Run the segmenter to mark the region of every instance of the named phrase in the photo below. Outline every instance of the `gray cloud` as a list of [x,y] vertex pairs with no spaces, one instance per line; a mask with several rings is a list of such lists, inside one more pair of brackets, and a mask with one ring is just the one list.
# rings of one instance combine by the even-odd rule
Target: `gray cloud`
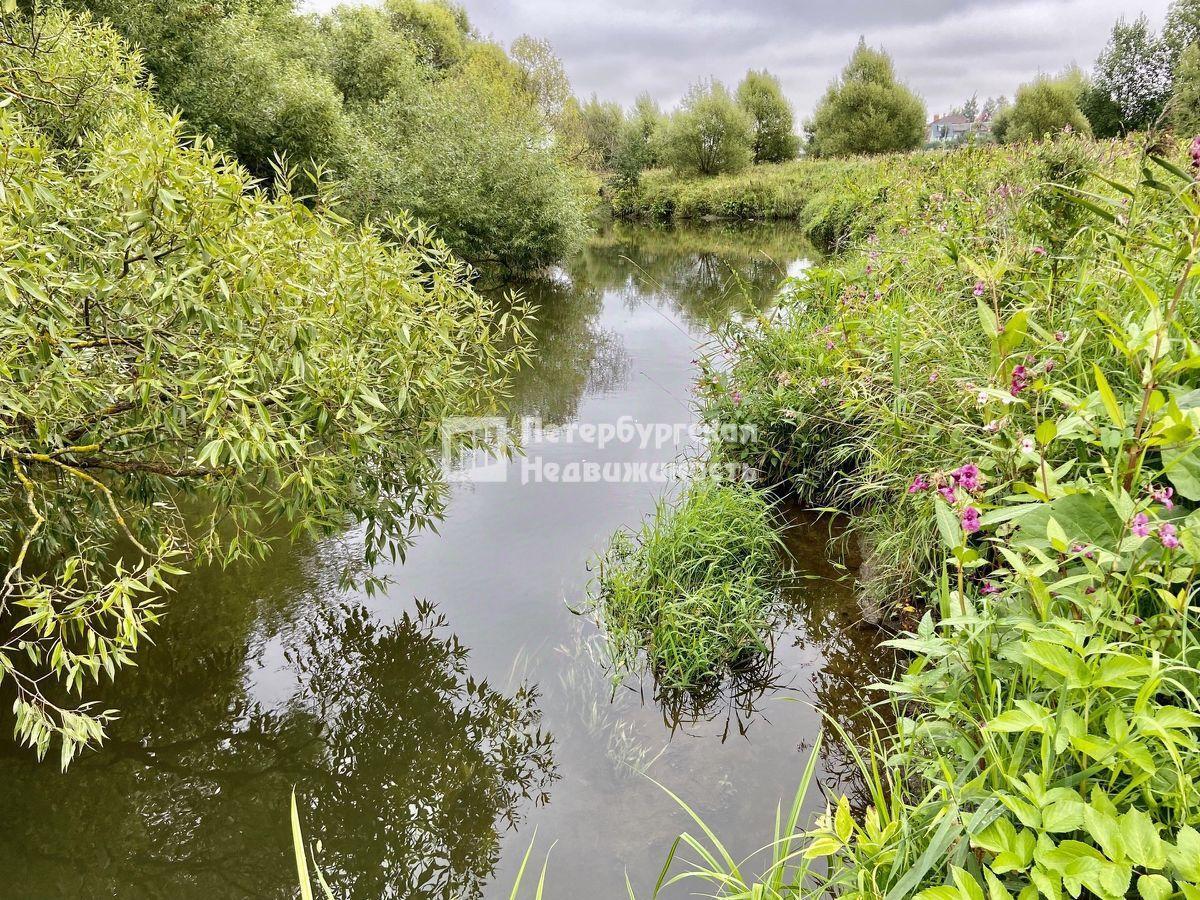
[[[472,20],[482,32],[505,44],[524,32],[549,39],[563,59],[576,92],[630,103],[640,91],[648,91],[666,107],[674,104],[693,80],[710,75],[734,84],[749,67],[767,67],[780,77],[801,119],[806,116],[847,59],[860,34],[892,53],[900,77],[923,96],[931,112],[945,110],[972,95],[1012,95],[1019,84],[1042,72],[1055,72],[1074,62],[1089,69],[1116,18],[1145,12],[1158,25],[1170,0],[1004,0],[990,3],[973,0],[847,0],[819,3],[778,0],[591,0],[464,0]],[[329,7],[333,0],[309,0],[310,8]]]

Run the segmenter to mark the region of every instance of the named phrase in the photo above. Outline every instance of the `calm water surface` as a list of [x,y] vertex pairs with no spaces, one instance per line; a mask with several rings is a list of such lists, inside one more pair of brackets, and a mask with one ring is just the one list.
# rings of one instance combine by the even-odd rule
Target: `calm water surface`
[[[595,625],[570,611],[587,596],[590,562],[616,528],[638,524],[670,483],[563,483],[570,463],[669,463],[697,448],[654,440],[600,446],[579,439],[581,424],[691,423],[694,363],[714,325],[768,304],[785,275],[803,270],[811,250],[786,229],[665,231],[623,227],[605,232],[550,282],[526,288],[541,305],[538,361],[520,377],[509,411],[513,424],[534,416],[546,432],[500,469],[505,481],[456,484],[439,531],[418,535],[406,559],[379,572],[391,581],[376,593],[340,587],[339,574],[354,552],[354,539],[283,549],[255,570],[195,574],[175,599],[155,641],[103,700],[123,713],[108,744],[61,774],[52,762],[39,766],[5,742],[1,751],[0,897],[270,898],[296,895],[286,804],[293,785],[328,878],[345,898],[503,898],[536,826],[539,861],[553,841],[548,893],[583,900],[625,897],[625,872],[645,896],[674,837],[690,823],[650,777],[680,793],[737,851],[748,852],[769,840],[776,803],[792,793],[819,725],[818,707],[849,721],[884,665],[875,634],[858,626],[849,586],[826,560],[827,525],[797,520],[787,539],[801,577],[787,591],[789,619],[760,675],[706,698],[659,697],[650,679],[614,687]],[[846,758],[830,747],[820,760],[826,785],[846,777]]]

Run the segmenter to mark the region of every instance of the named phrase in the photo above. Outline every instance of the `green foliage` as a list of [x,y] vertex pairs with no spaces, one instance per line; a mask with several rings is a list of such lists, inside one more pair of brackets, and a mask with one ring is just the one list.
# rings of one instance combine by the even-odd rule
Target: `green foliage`
[[580,173],[566,165],[554,148],[530,139],[540,131],[540,113],[519,93],[500,94],[494,81],[474,73],[440,81],[436,86],[411,100],[395,94],[355,116],[356,163],[346,182],[343,208],[354,217],[369,217],[393,209],[409,210],[423,221],[437,222],[439,234],[456,250],[475,262],[496,264],[509,269],[531,269],[544,266],[569,253],[584,239],[587,208]]
[[[180,108],[189,124],[231,151],[256,176],[269,180],[281,155],[305,172],[315,160],[345,179],[341,211],[361,220],[416,214],[435,227],[455,251],[478,263],[498,262],[510,268],[536,269],[578,247],[592,186],[574,161],[576,137],[566,73],[546,42],[524,37],[514,40],[512,56],[474,35],[462,11],[436,0],[390,0],[380,6],[339,6],[326,16],[300,15],[290,5],[267,0],[254,4],[212,4],[196,0],[136,0],[128,5],[102,0],[76,0],[104,16],[144,50],[161,105]],[[522,227],[527,214],[534,223],[530,230]]]
[[1193,43],[1181,56],[1175,74],[1173,91],[1170,103],[1170,116],[1172,125],[1180,135],[1195,135],[1200,133],[1200,43]]
[[1055,78],[1041,77],[1019,88],[1014,104],[998,115],[993,127],[993,133],[998,140],[1005,142],[1037,141],[1066,132],[1091,133],[1090,123],[1081,110],[1078,101],[1081,91],[1081,82],[1076,72]]
[[1077,102],[1081,111],[1087,120],[1092,133],[1097,138],[1113,138],[1122,135],[1125,131],[1120,108],[1105,89],[1101,88],[1095,81],[1090,81],[1077,97]]
[[584,136],[586,141],[591,164],[599,171],[611,171],[614,167],[614,162],[625,136],[626,125],[624,111],[618,103],[610,101],[602,103],[594,93],[589,101],[581,107],[580,113],[582,119]]
[[0,592],[0,674],[15,697],[16,736],[42,756],[59,737],[64,766],[81,745],[100,741],[108,713],[79,698],[88,687],[129,663],[161,613],[170,584],[183,567],[263,557],[274,535],[329,535],[361,520],[367,561],[403,551],[406,533],[437,516],[441,502],[439,471],[430,449],[442,416],[482,409],[523,354],[524,326],[472,290],[469,270],[422,227],[400,218],[387,221],[388,239],[327,212],[328,195],[306,207],[285,192],[270,197],[205,141],[189,141],[181,121],[158,110],[140,83],[140,68],[113,31],[53,10],[34,20],[8,13],[0,64],[7,97],[0,109],[0,227],[9,247],[0,276],[0,461],[8,474],[1,497],[7,570]]
[[1122,19],[1115,23],[1108,44],[1097,59],[1094,76],[1097,87],[1112,99],[1119,112],[1124,130],[1143,130],[1153,125],[1161,114],[1165,103],[1170,95],[1173,64],[1168,44],[1153,32],[1146,17],[1141,15],[1131,23]]
[[749,166],[753,159],[753,124],[749,115],[737,104],[724,85],[720,81],[699,82],[690,88],[681,105],[665,122],[660,131],[658,150],[662,162],[682,174],[712,175],[738,172]]
[[784,95],[778,79],[765,70],[757,71],[751,70],[737,88],[737,102],[752,117],[754,132],[753,145],[754,163],[781,162],[794,159],[799,149],[799,139],[795,134],[792,108]]
[[637,99],[622,129],[612,161],[612,167],[617,176],[619,186],[628,188],[637,186],[642,172],[656,165],[658,161],[656,150],[659,131],[663,123],[663,115],[657,103],[647,94],[642,94]]
[[698,689],[733,668],[747,664],[764,649],[775,618],[780,545],[770,504],[762,494],[746,486],[704,480],[692,484],[676,506],[663,501],[638,534],[619,532],[599,567],[599,589],[593,603],[608,639],[612,655],[619,668],[636,671],[639,658],[644,652],[660,686],[673,689]]
[[806,127],[809,153],[815,156],[838,156],[895,152],[918,148],[924,140],[925,106],[914,93],[896,80],[892,61],[885,51],[868,48],[864,39],[860,41],[840,78],[831,84]]

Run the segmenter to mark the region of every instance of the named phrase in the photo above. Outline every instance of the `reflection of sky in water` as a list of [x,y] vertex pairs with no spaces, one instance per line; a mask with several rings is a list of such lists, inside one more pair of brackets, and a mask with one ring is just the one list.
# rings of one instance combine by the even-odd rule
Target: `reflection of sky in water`
[[[334,876],[353,886],[355,871],[371,871],[362,896],[411,894],[413,858],[446,857],[438,878],[471,891],[470,867],[483,877],[495,853],[490,822],[524,816],[524,825],[503,835],[504,852],[487,896],[502,897],[536,824],[540,857],[554,840],[549,894],[587,900],[623,896],[626,868],[639,894],[646,893],[673,838],[689,822],[640,769],[682,795],[739,851],[748,852],[767,840],[776,803],[794,790],[819,721],[813,701],[840,715],[859,707],[856,686],[871,682],[872,635],[855,630],[846,588],[829,580],[797,582],[795,622],[778,640],[774,676],[782,689],[764,692],[752,713],[719,701],[700,721],[678,723],[654,701],[652,684],[612,686],[594,625],[569,611],[587,596],[590,563],[616,529],[637,524],[669,485],[522,483],[519,457],[503,483],[455,485],[445,522],[418,536],[404,564],[381,567],[392,583],[376,594],[342,592],[335,583],[341,552],[334,546],[286,549],[249,574],[197,576],[165,623],[160,640],[113,697],[126,713],[111,747],[61,776],[18,755],[0,761],[8,789],[0,813],[28,828],[0,854],[0,863],[33,879],[21,896],[82,896],[113,891],[124,897],[291,896],[285,800],[292,784],[307,801],[310,837],[323,839]],[[543,308],[537,328],[542,354],[517,382],[512,415],[541,415],[547,423],[691,423],[693,361],[708,343],[707,328],[765,305],[785,271],[797,275],[807,263],[803,244],[784,230],[681,232],[620,228],[602,236],[553,283],[525,287]],[[695,447],[633,443],[606,446],[542,442],[523,449],[544,462],[668,462]],[[818,526],[795,531],[795,551],[808,570],[831,579],[836,573],[823,561],[824,531]],[[540,726],[554,738],[552,767],[536,735],[532,707],[516,695],[525,681],[539,686]],[[77,881],[63,880],[67,859],[79,860]],[[433,603],[437,614],[417,615],[416,599]],[[438,829],[447,829],[446,846],[436,851]],[[844,762],[829,754],[826,767],[838,771]],[[103,822],[83,810],[103,809]]]

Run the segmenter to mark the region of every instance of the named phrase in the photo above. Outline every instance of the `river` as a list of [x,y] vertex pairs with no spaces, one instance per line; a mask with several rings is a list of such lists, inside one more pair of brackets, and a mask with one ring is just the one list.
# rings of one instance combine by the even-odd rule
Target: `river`
[[[40,765],[7,742],[0,758],[4,836],[0,841],[0,895],[17,898],[264,898],[296,895],[287,803],[293,787],[326,876],[346,898],[506,898],[519,861],[535,834],[538,865],[552,845],[547,896],[589,900],[624,897],[626,872],[639,897],[647,897],[673,838],[692,823],[652,778],[679,794],[740,854],[769,842],[777,803],[788,803],[820,725],[820,708],[848,722],[886,666],[874,633],[858,625],[850,583],[825,555],[830,523],[795,516],[786,537],[798,574],[785,590],[787,621],[776,636],[774,658],[756,676],[706,697],[661,697],[650,679],[613,681],[595,624],[579,614],[594,574],[589,566],[617,528],[637,525],[672,484],[669,464],[699,451],[690,434],[696,361],[722,321],[768,307],[784,277],[802,273],[814,254],[798,233],[776,226],[679,230],[613,225],[551,279],[522,287],[539,305],[537,359],[516,381],[503,426],[528,438],[509,461],[456,471],[444,522],[416,537],[404,560],[378,568],[384,583],[347,585],[340,576],[355,552],[355,538],[278,549],[263,566],[190,575],[137,663],[104,692],[104,704],[122,711],[107,744],[60,773],[53,759]],[[854,789],[848,761],[831,740],[821,758],[820,780]],[[602,440],[625,421],[655,428]]]

